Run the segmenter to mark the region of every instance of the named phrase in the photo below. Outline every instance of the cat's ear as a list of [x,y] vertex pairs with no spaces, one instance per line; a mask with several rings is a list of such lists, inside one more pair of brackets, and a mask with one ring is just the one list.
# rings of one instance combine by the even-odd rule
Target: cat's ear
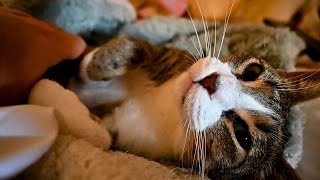
[[301,102],[310,100],[315,98],[320,97],[320,71],[316,71],[294,72],[290,72],[278,71],[279,76],[280,75],[282,79],[286,79],[286,82],[282,83],[278,85],[278,89],[288,95],[288,97],[293,105]]
[[273,179],[280,180],[301,180],[301,178],[298,174],[290,165],[283,157],[276,163],[276,169],[270,174],[265,177],[265,179],[266,179],[275,180]]

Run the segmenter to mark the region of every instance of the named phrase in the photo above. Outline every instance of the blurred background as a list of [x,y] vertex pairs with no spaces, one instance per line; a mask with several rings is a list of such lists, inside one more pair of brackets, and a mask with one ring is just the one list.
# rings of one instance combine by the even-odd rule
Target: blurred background
[[[194,19],[201,19],[202,15],[207,20],[216,20],[222,22],[232,9],[229,23],[241,23],[246,22],[258,24],[266,24],[279,27],[279,26],[291,28],[292,30],[297,31],[310,43],[315,55],[311,55],[313,60],[320,61],[319,53],[320,49],[319,43],[320,39],[320,20],[319,16],[320,12],[320,0],[130,0],[137,10],[139,19],[147,18],[152,16],[161,15],[191,17]],[[301,58],[298,63],[298,66],[318,66],[307,58]]]

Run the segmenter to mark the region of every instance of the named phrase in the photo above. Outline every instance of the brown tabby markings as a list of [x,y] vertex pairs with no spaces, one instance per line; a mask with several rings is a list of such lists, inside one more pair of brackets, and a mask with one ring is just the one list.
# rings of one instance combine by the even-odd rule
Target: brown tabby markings
[[[232,109],[225,112],[220,118],[220,120],[211,127],[207,128],[204,132],[197,132],[193,130],[189,130],[185,151],[182,155],[183,159],[183,165],[189,167],[195,167],[205,161],[205,170],[212,178],[223,179],[237,178],[241,177],[250,179],[255,178],[261,178],[298,179],[299,177],[284,159],[283,152],[290,135],[287,129],[289,108],[296,103],[319,96],[319,89],[316,85],[320,82],[320,78],[319,74],[306,73],[287,73],[283,72],[279,73],[270,67],[265,61],[244,55],[233,55],[222,61],[228,64],[232,72],[238,79],[243,91],[247,94],[253,97],[265,106],[272,110],[275,114],[268,114],[259,111],[244,109]],[[191,66],[188,56],[192,57],[189,53],[173,48],[168,48],[150,45],[149,43],[126,37],[122,37],[114,40],[99,49],[94,55],[92,61],[86,70],[89,78],[93,80],[105,80],[122,75],[133,70],[139,69],[146,74],[149,79],[155,82],[156,87],[164,84],[169,80],[187,70]],[[259,64],[263,67],[263,71],[257,80],[253,81],[243,81],[241,76],[248,65],[254,63]],[[235,131],[235,121],[248,128],[250,143],[249,147],[243,147],[238,141]],[[201,142],[206,144],[197,144],[195,135],[207,139]],[[199,145],[204,147],[200,150],[206,152],[204,158],[195,155],[200,153]],[[310,84],[306,85],[302,79],[306,78]],[[298,90],[303,88],[303,92]]]
[[[95,80],[105,80],[110,79],[116,76],[120,76],[126,72],[122,70],[129,70],[135,67],[140,66],[147,74],[150,79],[156,82],[157,85],[160,85],[169,79],[187,69],[190,65],[189,60],[185,57],[192,56],[188,53],[175,48],[169,48],[158,46],[154,46],[148,43],[143,41],[139,41],[129,37],[120,37],[122,38],[115,39],[109,42],[105,45],[99,48],[99,49],[94,55],[92,61],[89,66],[87,70],[88,75],[90,79]],[[101,59],[106,59],[102,62]]]

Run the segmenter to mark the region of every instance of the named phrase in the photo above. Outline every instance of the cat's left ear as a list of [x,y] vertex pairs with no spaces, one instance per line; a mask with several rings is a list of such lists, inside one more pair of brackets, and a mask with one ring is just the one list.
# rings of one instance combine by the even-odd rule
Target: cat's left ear
[[278,73],[282,79],[286,79],[286,82],[283,83],[278,85],[278,89],[283,92],[287,94],[292,104],[293,105],[301,102],[310,100],[315,98],[320,97],[320,71],[316,71],[294,72],[290,72],[278,71]]

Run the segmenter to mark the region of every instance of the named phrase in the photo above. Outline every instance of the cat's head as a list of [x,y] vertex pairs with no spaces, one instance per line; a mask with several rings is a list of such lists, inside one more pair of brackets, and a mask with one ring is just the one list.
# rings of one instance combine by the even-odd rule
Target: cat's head
[[181,106],[184,123],[183,127],[186,134],[186,140],[182,155],[184,163],[198,168],[204,172],[209,172],[213,177],[228,178],[242,177],[281,178],[297,178],[296,174],[283,157],[284,148],[290,137],[288,130],[288,116],[290,108],[294,104],[320,96],[320,89],[317,83],[320,83],[320,75],[312,72],[306,73],[288,73],[276,71],[264,61],[256,58],[243,55],[234,55],[222,61],[215,58],[204,58],[199,60],[188,69],[181,78],[179,86],[184,87],[178,91],[181,92]]

